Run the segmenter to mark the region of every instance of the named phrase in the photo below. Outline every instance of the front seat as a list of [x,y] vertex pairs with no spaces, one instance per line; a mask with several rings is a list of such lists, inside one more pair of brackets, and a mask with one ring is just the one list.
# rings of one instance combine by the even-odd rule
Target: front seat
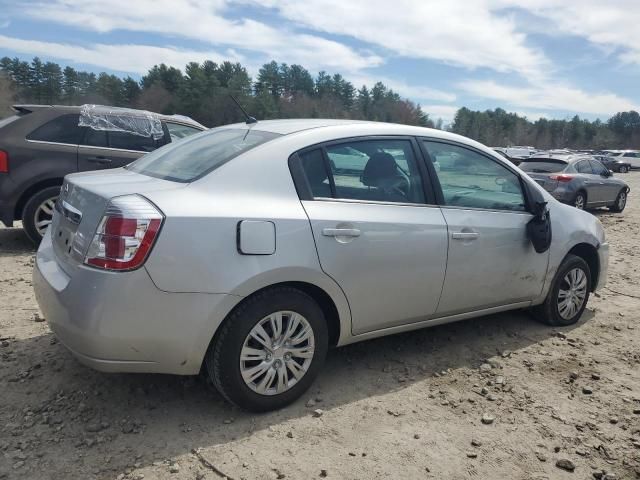
[[399,173],[399,169],[393,156],[385,152],[373,153],[365,166],[362,176],[362,183],[367,186],[373,188],[371,200],[401,202],[408,202],[408,194],[409,186],[406,178]]

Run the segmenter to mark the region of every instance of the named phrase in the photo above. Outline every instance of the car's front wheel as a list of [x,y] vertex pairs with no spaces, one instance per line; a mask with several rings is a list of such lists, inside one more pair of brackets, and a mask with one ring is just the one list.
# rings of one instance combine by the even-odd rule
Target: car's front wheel
[[578,322],[583,313],[589,299],[591,287],[591,273],[588,265],[583,258],[569,254],[560,265],[544,303],[533,308],[532,312],[535,318],[542,322],[552,326],[567,326]]
[[619,167],[619,172],[622,173],[627,173],[628,171],[628,167],[627,167],[623,165]]
[[287,287],[276,287],[261,292],[245,301],[226,319],[213,341],[206,358],[207,371],[215,387],[226,399],[242,408],[257,412],[269,411],[284,407],[299,398],[309,387],[318,374],[324,362],[328,347],[328,334],[326,320],[322,310],[310,296],[298,289]]
[[51,223],[54,211],[55,203],[59,195],[60,190],[60,186],[51,186],[43,189],[37,192],[28,199],[23,209],[22,216],[23,228],[28,237],[35,245],[39,245],[47,229]]

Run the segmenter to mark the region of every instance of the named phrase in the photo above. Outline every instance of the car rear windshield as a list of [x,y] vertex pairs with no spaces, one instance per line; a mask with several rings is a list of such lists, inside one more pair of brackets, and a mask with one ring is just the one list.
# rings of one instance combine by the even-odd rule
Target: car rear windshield
[[556,173],[561,171],[565,169],[568,163],[562,161],[542,160],[526,160],[519,164],[520,169],[526,172],[533,173]]
[[192,182],[202,177],[226,162],[268,141],[280,136],[274,133],[250,129],[221,129],[223,130],[205,132],[191,136],[178,142],[172,143],[142,157],[128,166],[129,170],[146,175],[167,180],[186,183]]

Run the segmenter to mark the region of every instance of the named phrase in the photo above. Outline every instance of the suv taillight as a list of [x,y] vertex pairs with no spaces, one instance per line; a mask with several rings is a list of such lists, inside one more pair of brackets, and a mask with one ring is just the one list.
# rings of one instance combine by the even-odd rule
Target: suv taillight
[[156,207],[143,197],[136,195],[128,195],[113,198],[107,206],[84,260],[85,264],[108,270],[133,270],[143,265],[157,237],[165,217]]
[[563,174],[558,174],[556,175],[550,175],[550,179],[555,180],[559,182],[563,182],[564,183],[569,182],[575,178],[571,175]]
[[0,173],[9,173],[9,160],[7,152],[0,150]]

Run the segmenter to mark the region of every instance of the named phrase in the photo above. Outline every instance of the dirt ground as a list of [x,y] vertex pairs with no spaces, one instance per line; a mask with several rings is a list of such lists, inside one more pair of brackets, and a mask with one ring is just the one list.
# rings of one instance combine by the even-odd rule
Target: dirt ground
[[[20,229],[0,229],[0,479],[220,479],[224,475],[234,479],[367,479],[382,478],[405,479],[539,479],[640,478],[640,189],[640,172],[623,175],[633,190],[625,213],[594,212],[605,226],[612,249],[608,287],[591,300],[582,321],[574,327],[553,329],[540,325],[521,312],[502,314],[375,340],[331,351],[323,374],[304,398],[283,411],[254,416],[230,407],[199,378],[152,375],[99,374],[80,365],[56,340],[38,312],[31,285],[34,251]],[[576,468],[572,473],[560,468],[567,459]]]

